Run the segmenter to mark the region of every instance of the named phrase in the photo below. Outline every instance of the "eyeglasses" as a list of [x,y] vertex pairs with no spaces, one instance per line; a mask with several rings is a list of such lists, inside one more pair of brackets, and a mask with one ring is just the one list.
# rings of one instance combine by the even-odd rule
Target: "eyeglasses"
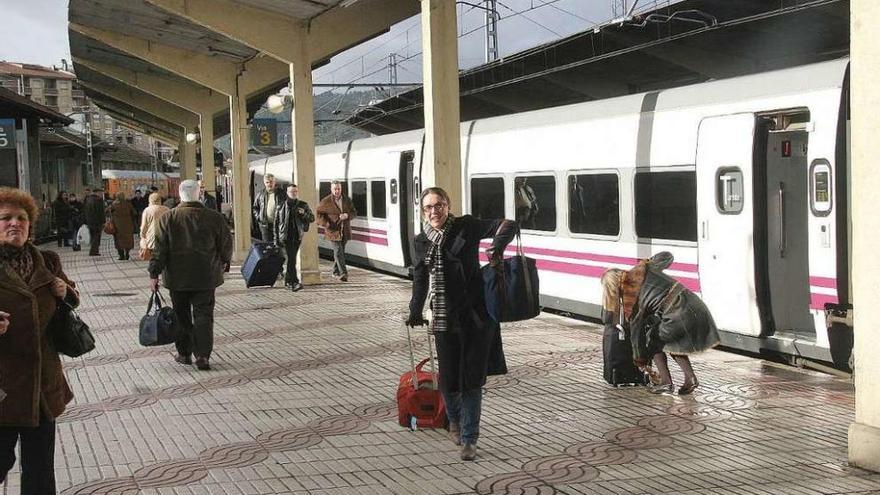
[[439,212],[444,210],[449,206],[445,203],[436,203],[438,204],[428,205],[424,205],[422,208],[425,213],[429,213],[433,210]]

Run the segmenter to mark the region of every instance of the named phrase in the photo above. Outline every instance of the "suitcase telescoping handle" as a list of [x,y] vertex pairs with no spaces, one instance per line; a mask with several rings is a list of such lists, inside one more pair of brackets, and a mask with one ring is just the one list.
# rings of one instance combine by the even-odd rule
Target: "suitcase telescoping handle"
[[[425,363],[423,361],[417,365],[415,360],[413,343],[410,326],[406,325],[407,336],[409,347],[409,354],[411,365],[412,374],[411,375],[414,390],[418,390],[418,372],[417,367],[419,368]],[[430,362],[431,370],[431,386],[435,391],[437,388],[437,377],[435,367],[433,350],[432,333],[429,326],[427,332],[428,340],[429,358],[426,360]]]

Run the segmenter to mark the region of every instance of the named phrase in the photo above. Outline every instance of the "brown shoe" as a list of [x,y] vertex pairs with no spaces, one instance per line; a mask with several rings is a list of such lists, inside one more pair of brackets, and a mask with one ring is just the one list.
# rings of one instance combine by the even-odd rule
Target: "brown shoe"
[[472,443],[465,443],[461,450],[461,460],[467,461],[471,461],[475,460],[476,456],[476,445]]
[[198,370],[206,371],[211,369],[207,358],[205,358],[199,357],[198,359],[197,357],[195,364]]
[[461,435],[460,427],[460,423],[450,423],[449,425],[448,436],[453,442],[455,445],[460,446],[461,442],[460,433]]
[[179,354],[175,357],[175,361],[178,363],[186,365],[190,365],[192,364],[192,360],[190,355],[183,355]]

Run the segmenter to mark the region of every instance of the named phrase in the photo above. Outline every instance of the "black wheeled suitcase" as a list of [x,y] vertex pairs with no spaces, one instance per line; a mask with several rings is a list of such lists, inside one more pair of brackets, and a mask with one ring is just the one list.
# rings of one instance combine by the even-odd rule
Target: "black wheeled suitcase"
[[648,383],[644,372],[640,371],[633,361],[632,345],[625,332],[613,321],[611,315],[605,314],[602,319],[605,324],[603,336],[604,378],[607,383],[615,386],[642,385]]
[[241,267],[241,272],[247,287],[264,286],[274,286],[283,268],[285,259],[279,247],[268,243],[256,243],[251,248],[245,261]]

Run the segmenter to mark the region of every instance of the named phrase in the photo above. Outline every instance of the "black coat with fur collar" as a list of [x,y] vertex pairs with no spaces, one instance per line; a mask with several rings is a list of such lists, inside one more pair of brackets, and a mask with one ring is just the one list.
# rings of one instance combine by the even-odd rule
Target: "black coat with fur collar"
[[[496,252],[504,249],[519,229],[514,221],[500,219],[483,220],[469,215],[455,218],[442,248],[449,331],[437,334],[437,349],[440,368],[440,385],[442,390],[451,391],[473,390],[483,386],[487,375],[503,374],[507,372],[501,341],[499,325],[491,320],[486,310],[479,259],[480,240],[493,238],[491,249]],[[410,316],[421,317],[429,289],[430,274],[425,259],[430,242],[425,234],[419,234],[415,239],[415,256],[413,274],[413,290],[410,305]]]

